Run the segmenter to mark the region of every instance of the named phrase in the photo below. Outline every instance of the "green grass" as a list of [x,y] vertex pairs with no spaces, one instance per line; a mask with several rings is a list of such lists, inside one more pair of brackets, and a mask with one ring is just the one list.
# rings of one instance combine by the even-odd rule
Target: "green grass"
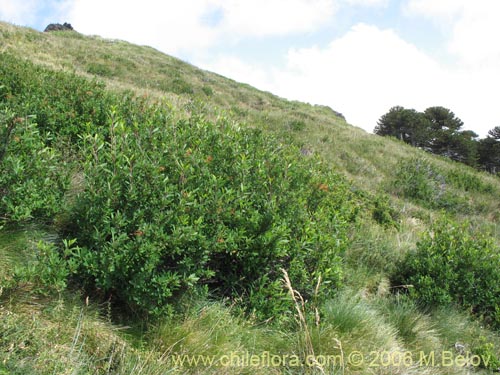
[[[47,237],[47,230],[35,225],[0,229],[0,374],[168,374],[172,373],[209,374],[225,374],[256,373],[253,367],[180,366],[173,363],[174,355],[210,356],[220,363],[221,357],[231,352],[257,354],[295,355],[303,359],[304,354],[344,356],[359,350],[368,360],[361,366],[292,366],[261,367],[258,373],[271,374],[333,373],[338,374],[466,374],[471,369],[452,367],[428,367],[368,366],[381,353],[407,353],[454,351],[457,343],[472,351],[481,351],[491,343],[494,353],[499,356],[500,336],[467,313],[452,307],[425,310],[410,300],[394,294],[388,278],[406,252],[412,249],[440,214],[441,208],[401,193],[395,186],[401,166],[410,160],[425,159],[446,184],[446,190],[461,209],[448,211],[457,221],[467,216],[475,228],[491,235],[499,242],[499,202],[500,182],[497,178],[442,158],[432,156],[396,140],[374,136],[350,125],[330,108],[286,100],[200,69],[148,47],[136,46],[126,42],[85,36],[74,32],[42,33],[0,22],[0,52],[7,52],[51,69],[70,72],[104,82],[107,89],[122,96],[124,90],[131,90],[148,101],[168,105],[174,120],[189,118],[194,113],[203,112],[211,121],[223,114],[244,126],[258,128],[277,136],[284,144],[292,143],[309,154],[319,155],[334,171],[345,176],[350,182],[352,190],[366,197],[388,197],[397,225],[384,225],[373,219],[371,211],[363,211],[350,232],[350,244],[343,255],[345,288],[332,299],[318,305],[306,300],[301,310],[306,326],[298,313],[265,322],[258,321],[252,314],[243,313],[235,301],[199,298],[183,302],[184,309],[154,323],[139,321],[113,313],[111,306],[75,288],[61,294],[45,296],[36,292],[36,286],[25,283],[12,284],[13,270],[32,259],[36,241]],[[489,373],[482,369],[474,373]]]
[[51,233],[47,227],[34,224],[29,225],[17,226],[11,226],[5,227],[0,230],[0,280],[4,279],[10,275],[13,268],[17,265],[21,265],[27,262],[33,258],[33,250],[40,239],[49,240],[55,238],[55,234]]

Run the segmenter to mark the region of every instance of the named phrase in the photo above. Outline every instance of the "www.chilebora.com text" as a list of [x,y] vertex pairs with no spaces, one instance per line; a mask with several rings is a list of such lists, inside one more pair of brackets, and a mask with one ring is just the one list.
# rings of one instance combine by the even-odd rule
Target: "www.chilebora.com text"
[[256,353],[233,351],[222,355],[198,355],[174,354],[169,357],[171,364],[176,367],[274,367],[295,368],[293,367],[327,368],[364,367],[362,368],[394,367],[488,367],[490,360],[489,356],[478,355],[468,352],[461,354],[454,351],[431,351],[427,352],[391,351],[372,351],[364,353],[360,351],[327,355],[311,355],[277,354],[267,351]]

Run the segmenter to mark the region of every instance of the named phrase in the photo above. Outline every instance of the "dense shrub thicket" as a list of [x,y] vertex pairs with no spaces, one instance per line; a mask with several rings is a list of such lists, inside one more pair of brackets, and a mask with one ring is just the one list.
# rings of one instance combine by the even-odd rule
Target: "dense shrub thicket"
[[422,239],[417,245],[416,251],[408,253],[397,269],[397,273],[393,275],[393,285],[405,285],[410,286],[410,294],[424,304],[428,306],[446,305],[451,303],[459,305],[471,311],[496,327],[500,327],[500,273],[499,269],[500,261],[500,253],[492,239],[471,230],[468,223],[459,224],[447,219],[441,219],[433,225],[432,232],[426,233]]
[[103,84],[62,72],[55,72],[2,52],[0,59],[0,214],[2,222],[17,222],[35,219],[51,221],[64,204],[63,198],[69,186],[73,165],[72,143],[78,142],[79,136],[87,127],[100,128],[105,124],[109,105],[119,101],[116,97],[106,92]]
[[[347,245],[347,227],[357,214],[360,199],[343,179],[322,167],[321,162],[254,130],[243,130],[222,116],[216,123],[209,121],[193,106],[190,119],[182,120],[167,105],[153,104],[126,93],[120,95],[107,92],[102,84],[66,73],[54,72],[8,55],[1,55],[0,65],[2,79],[0,95],[2,134],[1,216],[9,222],[44,218],[57,221],[62,238],[71,239],[72,246],[61,250],[67,269],[54,274],[54,278],[69,277],[93,296],[102,295],[139,313],[159,314],[168,309],[168,304],[187,291],[209,292],[213,295],[240,299],[261,318],[275,316],[289,308],[281,280],[283,268],[287,270],[294,285],[306,298],[314,292],[317,280],[321,276],[322,294],[328,294],[342,282],[341,255]],[[57,285],[67,285],[63,279]]]
[[90,130],[99,132],[104,136],[109,137],[107,124],[110,108],[114,106],[118,108],[129,123],[140,122],[147,117],[151,119],[152,113],[148,112],[145,98],[138,98],[128,92],[118,95],[105,90],[105,86],[101,83],[63,72],[56,72],[2,52],[0,57],[0,220],[4,223],[39,219],[51,222],[64,204],[64,196],[68,191],[71,175],[79,169],[76,163],[78,156],[76,146],[81,140],[81,136]]
[[[93,296],[104,296],[140,314],[158,315],[169,309],[170,303],[187,292],[209,293],[215,296],[239,299],[260,318],[278,316],[289,309],[281,279],[281,268],[288,270],[293,285],[307,298],[316,294],[317,279],[322,276],[320,295],[327,296],[342,282],[342,255],[348,244],[347,231],[362,205],[372,211],[373,219],[386,226],[397,226],[397,217],[384,197],[368,197],[354,191],[342,178],[325,168],[317,157],[301,155],[300,150],[251,129],[242,129],[221,115],[217,121],[208,121],[194,105],[189,119],[183,119],[167,105],[151,104],[128,93],[120,95],[107,92],[102,85],[67,73],[56,73],[4,54],[0,58],[0,215],[3,223],[34,219],[56,221],[66,245],[60,247],[59,260],[55,251],[40,251],[39,265],[49,267],[35,272],[59,288],[71,281]],[[396,284],[412,284],[414,296],[426,304],[458,302],[498,325],[498,252],[487,239],[476,237],[454,223],[439,224],[401,264],[394,278]],[[478,183],[476,176],[459,170],[443,172],[424,159],[401,162],[394,182],[395,192],[429,207],[454,211],[468,209],[462,198],[450,193],[449,186],[468,191],[491,192],[492,186]],[[45,253],[50,253],[49,262],[42,259]]]
[[286,147],[254,130],[243,130],[223,119],[214,124],[199,116],[176,122],[169,121],[167,109],[157,107],[154,119],[165,118],[164,124],[154,121],[134,124],[130,129],[116,111],[110,119],[109,140],[98,133],[86,134],[81,153],[87,156],[83,169],[85,184],[69,214],[70,236],[75,237],[80,248],[74,256],[77,262],[76,276],[89,288],[99,289],[113,295],[133,309],[156,314],[164,310],[171,298],[201,284],[218,296],[244,296],[248,305],[264,317],[274,315],[284,307],[281,268],[287,269],[296,287],[308,296],[314,288],[316,279],[321,275],[325,289],[331,290],[342,281],[341,255],[347,243],[346,231],[348,223],[356,216],[357,204],[347,184],[339,177],[322,169],[318,160],[302,158],[298,149]]
[[116,99],[106,92],[103,84],[70,74],[52,71],[24,60],[2,53],[0,57],[0,75],[1,79],[0,104],[3,108],[8,107],[19,116],[23,117],[34,114],[39,131],[44,135],[50,134],[60,136],[68,136],[75,142],[88,123],[98,127],[105,124],[108,108]]

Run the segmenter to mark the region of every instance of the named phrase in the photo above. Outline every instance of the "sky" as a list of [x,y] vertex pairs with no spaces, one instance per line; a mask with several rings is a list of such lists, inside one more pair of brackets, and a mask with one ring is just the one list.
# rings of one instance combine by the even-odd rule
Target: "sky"
[[423,111],[430,106],[444,106],[465,122],[464,127],[486,137],[489,129],[500,125],[500,42],[500,0],[178,0],[0,0],[0,20],[43,31],[47,24],[69,22],[78,32],[150,46],[204,69],[212,71],[288,99],[329,106],[344,115],[349,123],[371,132],[382,115],[396,105]]

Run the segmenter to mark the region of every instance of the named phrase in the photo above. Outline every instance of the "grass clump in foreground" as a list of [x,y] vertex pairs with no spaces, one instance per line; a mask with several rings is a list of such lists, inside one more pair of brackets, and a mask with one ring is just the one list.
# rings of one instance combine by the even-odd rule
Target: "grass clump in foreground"
[[[274,324],[262,324],[242,314],[240,310],[217,302],[190,302],[183,313],[159,320],[149,328],[145,336],[133,336],[106,319],[106,304],[99,308],[91,301],[88,305],[80,300],[64,295],[60,298],[39,298],[24,285],[24,290],[16,290],[14,294],[5,293],[1,298],[0,357],[1,369],[9,374],[61,374],[69,372],[81,374],[158,374],[173,373],[196,374],[255,374],[311,374],[336,373],[347,374],[368,373],[376,367],[378,374],[410,373],[443,374],[468,374],[472,368],[448,365],[444,367],[439,366],[442,353],[459,354],[454,347],[462,345],[474,355],[484,354],[493,359],[488,364],[494,363],[498,338],[469,320],[462,314],[449,309],[429,315],[423,314],[411,302],[366,298],[346,290],[323,305],[314,306],[307,302],[288,300],[291,307],[296,303],[302,314],[295,314],[298,325],[286,327]],[[419,357],[420,353],[435,353],[434,364],[422,365]],[[408,354],[405,364],[398,364],[397,359]]]

